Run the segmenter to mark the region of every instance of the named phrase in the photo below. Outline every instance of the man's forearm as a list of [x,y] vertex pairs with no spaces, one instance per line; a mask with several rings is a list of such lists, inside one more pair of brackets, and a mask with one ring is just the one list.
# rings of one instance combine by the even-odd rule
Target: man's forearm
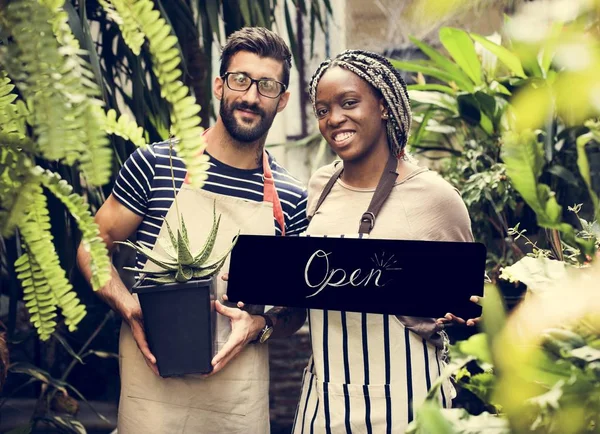
[[[103,287],[95,292],[98,296],[127,321],[130,321],[131,311],[139,305],[127,288],[120,277],[115,267],[111,265],[111,277],[108,283]],[[79,268],[88,282],[90,282],[92,275],[89,265],[90,259],[89,253],[80,246],[77,253],[77,260]]]
[[272,338],[279,338],[291,336],[293,334],[304,325],[306,318],[306,309],[302,308],[279,307],[275,307],[266,312],[273,320],[274,324]]

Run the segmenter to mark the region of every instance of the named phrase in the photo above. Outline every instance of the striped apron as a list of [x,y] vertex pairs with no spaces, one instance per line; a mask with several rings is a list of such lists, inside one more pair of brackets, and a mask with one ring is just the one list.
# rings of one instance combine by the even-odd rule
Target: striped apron
[[[296,412],[293,434],[348,433],[403,433],[413,418],[415,406],[423,401],[431,385],[443,371],[442,351],[402,325],[397,316],[335,311],[309,310],[310,333],[313,355],[303,375],[301,398]],[[440,397],[442,406],[450,407],[449,384],[442,388]]]
[[[308,317],[313,354],[303,375],[301,397],[296,411],[293,434],[382,433],[403,433],[413,418],[415,409],[424,399],[433,382],[440,376],[444,366],[442,350],[409,329],[394,315],[346,312],[310,309]],[[453,391],[452,386],[446,382],[439,397],[442,406],[450,407]],[[366,214],[372,214],[374,221],[378,210],[371,209],[374,202],[381,206],[387,195],[376,193]],[[338,170],[325,188],[317,206],[322,203],[342,170]],[[361,221],[360,233],[339,236],[366,238],[370,229],[365,230]],[[388,161],[388,169],[393,172],[395,168],[393,161]],[[388,190],[393,183],[396,177],[388,177]]]

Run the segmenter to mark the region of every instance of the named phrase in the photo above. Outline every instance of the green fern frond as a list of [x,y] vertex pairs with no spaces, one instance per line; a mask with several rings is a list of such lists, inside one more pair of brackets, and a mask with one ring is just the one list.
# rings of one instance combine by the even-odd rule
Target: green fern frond
[[179,51],[176,47],[177,39],[173,34],[172,29],[154,8],[153,2],[149,0],[112,0],[103,3],[110,3],[123,20],[123,24],[119,26],[123,33],[128,33],[128,39],[134,39],[130,34],[136,30],[139,36],[135,40],[136,44],[130,46],[131,50],[138,49],[137,41],[145,36],[149,43],[149,49],[153,62],[153,70],[161,86],[161,94],[171,106],[171,129],[176,137],[175,148],[178,156],[184,161],[193,186],[200,187],[206,178],[206,160],[198,157],[205,147],[202,137],[203,129],[200,125],[200,107],[196,102],[195,97],[191,96],[189,89],[180,79],[182,72],[179,66],[181,59]]
[[99,0],[100,4],[106,12],[108,17],[114,21],[119,26],[125,42],[135,55],[139,55],[146,36],[142,32],[138,22],[133,15],[133,10],[130,8],[125,6],[124,2],[117,0],[105,1],[107,0]]
[[12,83],[9,77],[7,77],[5,71],[0,71],[0,130],[4,133],[15,133],[21,136],[25,136],[25,125],[24,118],[22,115],[22,107],[25,105],[19,105],[16,101],[18,97],[13,91],[16,87]]
[[85,306],[81,304],[66,276],[65,270],[61,266],[53,241],[52,237],[46,197],[43,193],[41,185],[33,183],[32,190],[32,199],[27,208],[25,219],[18,224],[22,240],[30,257],[39,265],[40,271],[56,299],[56,305],[60,308],[65,319],[65,323],[71,331],[75,330],[78,323],[82,320],[86,313]]
[[104,114],[101,108],[103,103],[99,98],[100,91],[91,68],[82,56],[86,54],[70,30],[67,13],[63,9],[64,0],[18,0],[11,3],[0,11],[0,23],[12,36],[14,43],[2,48],[2,60],[29,105],[34,108],[27,119],[32,123],[39,151],[42,156],[50,160],[60,160],[69,166],[79,162],[89,184],[102,185],[108,181],[111,171],[111,153],[108,139],[103,129]]
[[19,139],[17,133],[5,134],[0,132],[0,231],[3,237],[10,238],[19,222],[23,220],[27,207],[30,202],[33,188],[38,181],[34,179],[31,169],[34,164],[19,145],[28,145],[28,141],[24,139]]
[[31,117],[40,153],[46,158],[52,160],[62,160],[79,154],[82,150],[79,133],[70,122],[64,121],[73,118],[72,103],[67,97],[68,83],[64,83],[65,58],[59,52],[60,45],[55,37],[51,23],[53,16],[51,11],[46,7],[41,7],[35,0],[21,0],[11,2],[0,11],[0,21],[3,28],[12,36],[14,42],[2,48],[2,62],[27,101],[35,108]]
[[30,321],[37,330],[41,340],[47,340],[53,333],[57,324],[55,320],[56,315],[56,298],[49,285],[47,280],[38,263],[29,254],[24,245],[24,253],[15,262],[15,271],[23,289],[23,299],[30,314]]
[[40,173],[40,179],[43,185],[61,201],[76,220],[78,227],[82,234],[81,244],[90,255],[90,268],[92,272],[91,284],[94,290],[98,290],[108,283],[111,272],[110,261],[108,251],[105,244],[100,236],[99,229],[92,216],[86,203],[82,197],[74,193],[72,187],[57,174],[47,170]]
[[110,178],[112,170],[112,151],[109,146],[109,141],[104,128],[104,112],[100,103],[96,100],[91,100],[85,106],[85,113],[81,120],[81,131],[86,135],[86,147],[80,158],[82,171],[91,185],[98,186],[106,184]]
[[117,114],[114,109],[110,109],[106,114],[105,123],[105,131],[109,134],[114,134],[126,140],[130,141],[138,147],[144,147],[147,143],[144,137],[144,133],[143,128],[138,126],[127,114],[122,114],[117,121]]
[[52,11],[53,17],[52,23],[56,37],[60,45],[60,52],[65,58],[64,81],[69,84],[70,98],[74,105],[74,124],[80,133],[83,144],[83,153],[74,157],[73,161],[77,160],[81,162],[81,168],[90,184],[97,186],[105,184],[110,179],[112,159],[112,152],[109,147],[109,142],[104,129],[104,112],[102,108],[104,104],[100,98],[101,92],[90,64],[82,57],[87,55],[86,51],[81,49],[79,42],[74,36],[68,23],[68,14],[63,8],[64,0],[40,0],[40,3],[44,4]]

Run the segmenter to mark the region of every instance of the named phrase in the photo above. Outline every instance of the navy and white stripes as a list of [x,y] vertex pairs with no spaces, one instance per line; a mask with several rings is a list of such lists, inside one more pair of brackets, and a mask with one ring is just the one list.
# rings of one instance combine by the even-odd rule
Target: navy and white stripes
[[[395,315],[389,315],[310,309],[308,317],[313,351],[313,355],[304,374],[302,391],[293,429],[293,434],[366,433],[401,433],[413,419],[415,409],[425,398],[432,384],[441,374],[441,353],[436,347],[405,327]],[[445,408],[449,402],[442,386],[440,401]],[[350,237],[364,237],[357,234]]]
[[[131,211],[144,218],[137,231],[137,240],[148,248],[153,247],[162,225],[163,220],[174,200],[173,182],[169,154],[169,145],[166,141],[135,150],[125,163],[119,174],[113,189],[113,196]],[[248,170],[238,169],[224,164],[209,156],[208,177],[202,189],[215,193],[259,202],[263,200],[263,168]],[[292,176],[269,155],[269,163],[284,214],[286,235],[296,235],[304,231],[307,225],[306,214],[306,191],[302,184]],[[172,150],[173,174],[175,190],[179,191],[187,172],[182,160]],[[145,262],[145,257],[138,256],[136,266],[141,269]],[[282,230],[274,219],[275,234],[280,235]]]

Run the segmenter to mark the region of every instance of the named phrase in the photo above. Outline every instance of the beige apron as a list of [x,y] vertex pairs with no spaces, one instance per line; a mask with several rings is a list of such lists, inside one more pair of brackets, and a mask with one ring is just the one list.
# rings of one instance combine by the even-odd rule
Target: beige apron
[[[119,407],[118,434],[149,433],[190,433],[269,434],[269,404],[268,399],[269,375],[268,349],[266,345],[248,345],[240,355],[214,376],[206,378],[197,375],[169,378],[162,378],[155,375],[146,364],[133,338],[129,327],[124,322],[120,336],[120,358],[121,394]],[[184,216],[192,250],[200,249],[213,222],[213,203],[221,217],[219,232],[213,253],[217,254],[227,248],[238,231],[245,234],[274,235],[275,231],[273,216],[278,217],[277,207],[281,211],[265,152],[265,202],[255,202],[193,188],[185,182],[177,196],[179,211]],[[217,315],[216,345],[219,350],[227,340],[231,330],[228,317]],[[217,296],[219,300],[226,292],[226,283],[220,277],[229,270],[229,257],[217,278]],[[178,228],[176,206],[171,206],[165,218],[172,228]],[[163,223],[154,250],[160,250],[159,241],[169,236]]]

